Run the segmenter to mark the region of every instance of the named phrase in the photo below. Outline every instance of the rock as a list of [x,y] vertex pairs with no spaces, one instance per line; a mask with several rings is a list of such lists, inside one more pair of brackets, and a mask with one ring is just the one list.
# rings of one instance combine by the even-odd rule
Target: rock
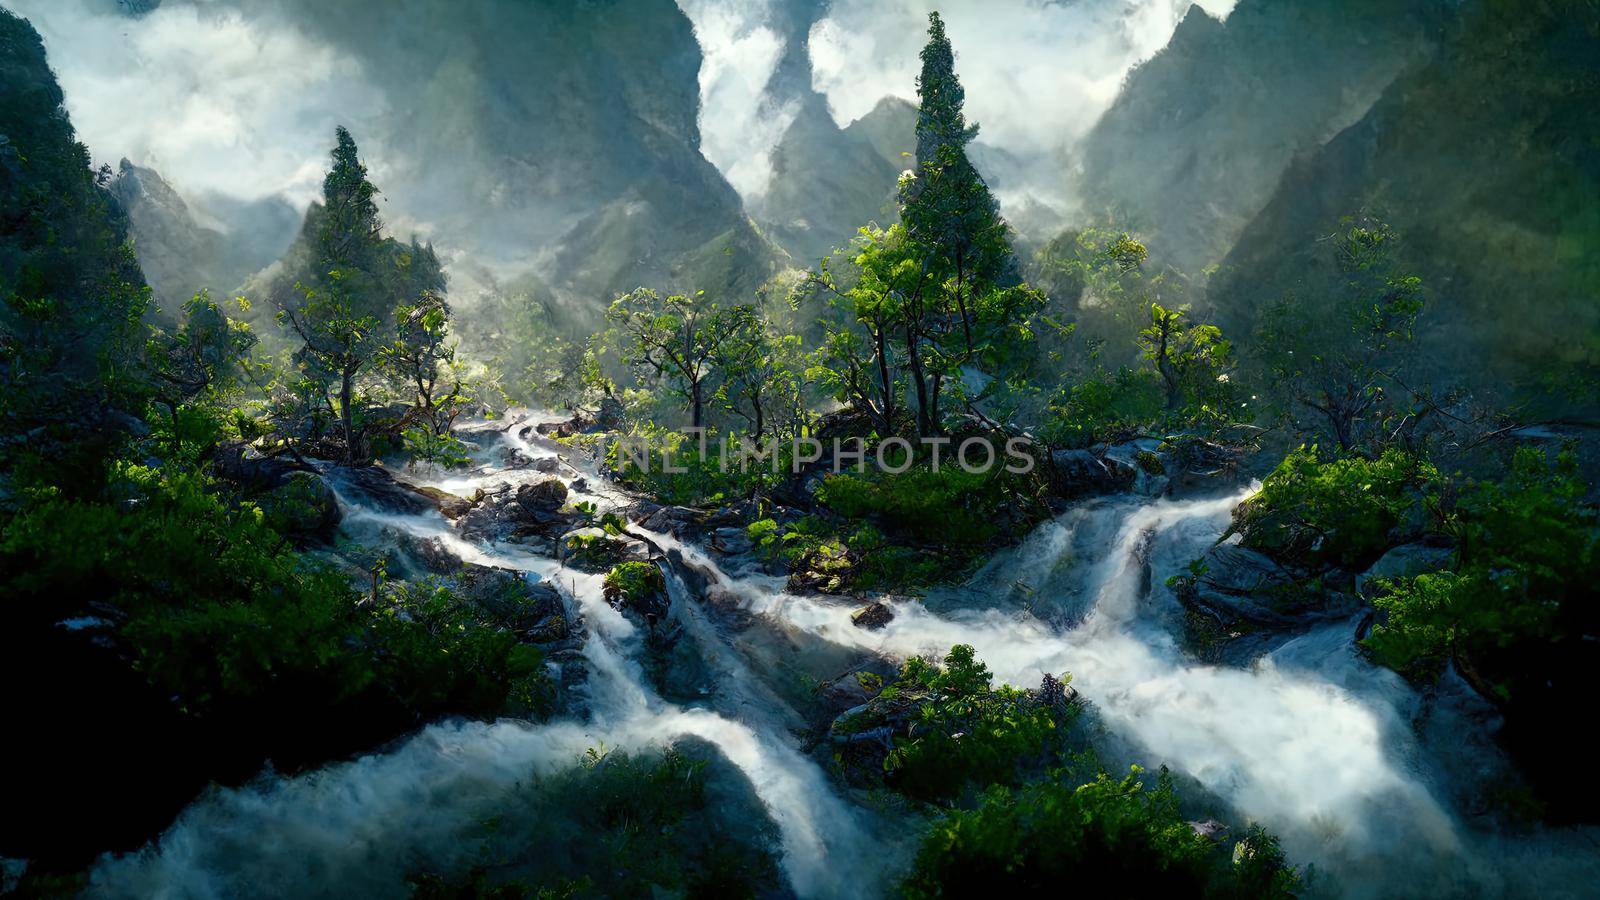
[[1110,463],[1090,451],[1061,449],[1050,452],[1047,474],[1053,492],[1060,497],[1071,499],[1126,490],[1131,487],[1134,479],[1134,471],[1114,461]]
[[242,442],[226,442],[218,446],[212,453],[212,470],[220,478],[240,488],[253,492],[270,490],[286,483],[291,475],[297,472],[316,472],[311,467],[278,457],[264,457]]
[[880,601],[875,601],[851,613],[851,621],[854,626],[868,630],[874,630],[882,628],[894,619],[894,612],[888,605]]
[[389,472],[380,465],[359,467],[330,467],[326,474],[337,490],[344,494],[347,500],[386,512],[410,515],[422,514],[435,508],[435,502],[419,493],[413,487],[397,482]]
[[1350,613],[1355,610],[1351,598],[1338,589],[1348,575],[1334,570],[1313,577],[1289,568],[1263,553],[1234,544],[1219,544],[1209,549],[1202,558],[1203,574],[1180,582],[1177,592],[1180,601],[1190,610],[1207,616],[1228,627],[1244,624],[1257,627],[1286,627]]
[[603,572],[622,562],[648,560],[648,551],[643,542],[621,538],[596,527],[586,527],[570,531],[562,535],[556,546],[557,556],[564,564],[582,571]]
[[532,467],[536,461],[518,448],[512,447],[504,450],[501,457],[503,466],[509,469],[522,469]]
[[473,508],[476,502],[431,486],[404,485],[408,488],[432,502],[445,517],[452,519],[460,518]]
[[492,540],[505,540],[515,537],[542,537],[552,539],[570,529],[576,518],[576,514],[560,512],[568,496],[566,486],[557,479],[550,478],[485,495],[458,522],[463,534],[470,537]]
[[408,575],[419,577],[430,574],[447,575],[460,571],[464,564],[460,557],[445,546],[439,537],[422,537],[403,531],[389,529],[385,532],[391,536],[402,556],[402,566]]
[[670,598],[667,593],[665,580],[658,565],[652,562],[628,561],[613,567],[604,581],[603,590],[608,603],[618,610],[640,616],[650,628],[667,617],[670,607]]
[[1356,591],[1363,596],[1370,596],[1377,591],[1373,581],[1382,579],[1405,578],[1440,570],[1448,566],[1453,554],[1453,549],[1420,543],[1408,543],[1390,549],[1368,569],[1355,578]]
[[557,478],[547,478],[536,482],[526,483],[518,486],[515,492],[516,502],[526,509],[544,512],[554,512],[566,504],[568,496],[567,486]]
[[554,457],[542,457],[533,461],[532,466],[535,471],[547,474],[552,474],[558,471],[559,465],[559,461]]
[[1227,826],[1213,819],[1186,822],[1196,834],[1212,843],[1220,843],[1226,838],[1228,831]]
[[1141,438],[1108,447],[1105,454],[1106,460],[1113,461],[1122,470],[1131,473],[1131,490],[1145,496],[1157,497],[1166,493],[1171,483],[1169,458],[1161,450],[1163,442],[1153,438]]
[[670,534],[676,537],[684,537],[694,533],[703,517],[701,511],[686,506],[656,506],[651,504],[649,508],[638,510],[642,515],[633,520],[644,529],[660,533]]
[[[454,579],[463,596],[477,608],[495,625],[520,634],[545,633],[552,641],[566,637],[566,607],[559,592],[550,583],[530,579],[526,573],[486,566],[468,565]],[[551,622],[552,617],[561,619],[559,625]]]
[[726,556],[736,556],[749,553],[754,548],[745,528],[741,527],[725,527],[716,529],[711,535],[706,543],[709,549]]
[[844,590],[854,573],[857,562],[848,549],[836,542],[831,541],[820,545],[793,564],[787,583],[787,590],[796,593],[805,592],[838,593]]

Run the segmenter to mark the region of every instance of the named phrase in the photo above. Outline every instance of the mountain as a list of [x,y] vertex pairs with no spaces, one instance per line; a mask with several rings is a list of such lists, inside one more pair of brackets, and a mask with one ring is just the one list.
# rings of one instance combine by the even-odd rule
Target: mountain
[[[299,227],[301,215],[286,201],[276,196],[250,202],[220,197],[209,198],[216,211],[208,215],[194,210],[156,171],[122,160],[111,189],[129,216],[135,252],[160,308],[170,313],[179,310],[184,302],[203,288],[220,294],[236,290],[247,278],[286,252]],[[213,227],[201,220],[227,224]]]
[[1400,260],[1422,278],[1429,292],[1418,355],[1440,373],[1469,373],[1475,388],[1503,400],[1531,402],[1534,409],[1553,416],[1592,415],[1600,405],[1595,386],[1600,365],[1600,214],[1600,27],[1600,8],[1587,0],[1469,0],[1441,49],[1431,60],[1397,79],[1361,119],[1322,148],[1294,164],[1211,281],[1210,297],[1225,328],[1247,335],[1259,309],[1290,291],[1307,299],[1336,286],[1330,259],[1318,240],[1338,229],[1341,218],[1360,213],[1385,221],[1400,237]]
[[702,54],[689,20],[671,0],[588,0],[579,4],[488,0],[451,4],[406,0],[386,5],[380,24],[367,7],[305,0],[244,0],[247,14],[282,17],[360,63],[365,78],[382,89],[390,115],[352,109],[349,122],[392,206],[389,218],[399,231],[410,224],[442,247],[464,249],[504,271],[535,271],[573,310],[593,315],[617,292],[644,285],[745,295],[776,271],[783,255],[757,232],[732,187],[700,153],[698,80]]
[[871,221],[887,226],[897,220],[896,186],[900,174],[913,165],[903,154],[915,150],[916,107],[898,98],[883,98],[869,114],[840,129],[819,96],[814,101],[805,102],[773,153],[773,176],[767,191],[758,204],[756,214],[774,240],[799,264],[811,264],[852,239],[857,229]]
[[1136,230],[1156,260],[1193,273],[1219,261],[1252,218],[1267,203],[1283,172],[1299,154],[1310,153],[1361,117],[1401,71],[1430,55],[1450,10],[1438,0],[1241,0],[1225,21],[1215,20],[1198,6],[1192,7],[1162,51],[1130,72],[1117,99],[1081,143],[1080,192],[1091,215]]

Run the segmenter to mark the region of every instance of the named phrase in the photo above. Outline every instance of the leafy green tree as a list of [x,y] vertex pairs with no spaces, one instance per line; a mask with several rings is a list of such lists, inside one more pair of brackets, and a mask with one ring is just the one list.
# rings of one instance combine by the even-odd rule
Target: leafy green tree
[[[457,346],[450,333],[450,308],[444,297],[425,288],[415,302],[403,302],[396,312],[397,323],[395,341],[379,352],[379,362],[403,388],[415,394],[415,411],[435,436],[444,436],[467,403],[465,368],[457,359]],[[420,252],[432,254],[431,248],[415,248]]]
[[618,329],[621,341],[620,354],[624,363],[632,367],[641,382],[665,382],[689,407],[693,427],[703,427],[705,402],[710,395],[707,382],[713,370],[712,360],[730,333],[732,320],[720,314],[716,304],[700,290],[691,296],[676,294],[662,298],[655,290],[640,288],[616,298],[607,312],[607,317]]
[[719,375],[720,385],[717,394],[728,410],[745,421],[754,437],[759,440],[770,430],[778,436],[791,435],[808,420],[803,387],[804,371],[798,364],[801,353],[801,338],[797,335],[779,333],[754,305],[739,305],[722,312],[726,336],[713,350],[712,359]]
[[[346,463],[352,464],[364,457],[365,449],[358,414],[358,379],[383,352],[397,342],[397,313],[423,307],[422,320],[438,319],[426,309],[426,298],[443,293],[444,276],[432,249],[385,239],[375,200],[377,190],[368,180],[353,137],[341,126],[332,155],[332,166],[324,181],[322,204],[308,214],[304,243],[303,273],[292,289],[278,292],[279,317],[301,341],[296,356],[307,390],[340,423]],[[432,340],[426,327],[420,329],[420,343],[430,347]]]
[[1183,816],[1169,774],[1163,769],[1153,790],[1147,787],[1138,768],[1118,780],[1101,773],[1095,780],[1073,787],[1062,772],[1045,782],[1015,789],[999,786],[990,789],[977,809],[954,811],[932,825],[902,890],[910,898],[967,897],[982,893],[1009,892],[1019,896],[1046,895],[1068,883],[1087,896],[1258,898],[1294,897],[1300,882],[1297,872],[1287,864],[1275,839],[1258,827],[1251,827],[1230,851],[1198,834]]
[[154,378],[153,403],[165,413],[151,416],[157,422],[157,435],[165,439],[170,454],[197,459],[210,448],[219,431],[224,406],[240,394],[241,383],[257,340],[247,324],[230,318],[203,290],[185,303],[183,323],[170,333],[154,332],[149,353]]
[[1223,339],[1217,326],[1188,322],[1186,308],[1168,309],[1153,303],[1150,308],[1150,325],[1139,334],[1139,345],[1144,359],[1152,363],[1164,383],[1167,410],[1176,410],[1187,400],[1204,402],[1216,399],[1233,365],[1231,343]]
[[1366,430],[1386,401],[1386,387],[1394,382],[1396,371],[1405,364],[1404,350],[1413,342],[1416,323],[1425,303],[1420,278],[1400,271],[1393,260],[1398,237],[1384,224],[1356,220],[1337,236],[1334,261],[1343,284],[1337,294],[1313,305],[1290,295],[1268,310],[1255,338],[1264,359],[1269,392],[1284,399],[1288,417],[1300,425],[1299,410],[1310,412],[1345,453],[1368,443]]

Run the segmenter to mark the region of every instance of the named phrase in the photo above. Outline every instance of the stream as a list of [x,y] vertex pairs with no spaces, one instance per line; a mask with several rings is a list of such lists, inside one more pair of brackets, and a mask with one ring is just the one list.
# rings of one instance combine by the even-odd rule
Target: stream
[[[602,597],[602,576],[577,572],[523,545],[467,542],[440,514],[399,515],[363,506],[341,493],[346,534],[375,544],[387,528],[439,539],[466,562],[517,570],[558,586],[585,631],[583,714],[536,724],[515,720],[438,723],[375,753],[288,778],[268,772],[244,787],[211,789],[191,804],[161,838],[137,853],[102,858],[91,873],[91,893],[115,897],[390,896],[404,893],[408,871],[467,865],[472,842],[463,839],[512,789],[534,775],[568,769],[588,747],[637,748],[693,736],[713,744],[744,775],[778,829],[784,877],[800,897],[873,897],[893,894],[895,869],[909,861],[917,837],[901,814],[869,802],[835,781],[796,735],[806,724],[789,699],[804,678],[825,678],[872,654],[898,659],[970,643],[999,681],[1033,688],[1045,673],[1067,673],[1092,710],[1081,722],[1107,766],[1171,767],[1187,803],[1237,821],[1259,821],[1280,836],[1291,862],[1316,869],[1308,892],[1328,896],[1583,896],[1600,878],[1593,832],[1549,829],[1509,837],[1472,823],[1463,782],[1495,771],[1498,753],[1483,732],[1483,702],[1445,684],[1427,699],[1396,675],[1366,663],[1354,648],[1355,619],[1326,623],[1269,641],[1246,666],[1200,664],[1179,643],[1183,612],[1163,582],[1217,539],[1246,489],[1204,499],[1156,500],[1126,496],[1087,502],[1045,523],[962,585],[935,590],[923,602],[886,598],[896,616],[874,632],[852,626],[850,599],[789,595],[780,578],[715,560],[701,549],[663,534],[637,531],[677,559],[668,580],[673,616],[707,672],[695,699],[662,697],[643,669],[644,634]],[[399,473],[408,480],[458,493],[546,476],[493,464],[508,446],[534,458],[556,455],[553,448],[517,437],[520,421],[505,432],[479,431],[478,467],[465,474]],[[628,501],[589,467],[568,460],[560,476],[603,510]]]

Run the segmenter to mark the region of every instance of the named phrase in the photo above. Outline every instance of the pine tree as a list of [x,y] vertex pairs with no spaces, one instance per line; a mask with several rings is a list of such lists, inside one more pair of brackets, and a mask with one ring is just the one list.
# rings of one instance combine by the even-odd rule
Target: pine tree
[[354,464],[364,457],[362,428],[358,420],[358,378],[385,349],[396,346],[399,321],[431,296],[438,301],[438,309],[447,316],[449,308],[442,304],[444,278],[434,253],[384,237],[375,201],[377,190],[370,182],[353,137],[340,126],[324,186],[322,204],[310,211],[302,240],[302,272],[299,280],[279,297],[280,316],[303,342],[295,357],[305,381],[317,387],[313,392],[324,413],[334,413],[339,420],[346,463]]

